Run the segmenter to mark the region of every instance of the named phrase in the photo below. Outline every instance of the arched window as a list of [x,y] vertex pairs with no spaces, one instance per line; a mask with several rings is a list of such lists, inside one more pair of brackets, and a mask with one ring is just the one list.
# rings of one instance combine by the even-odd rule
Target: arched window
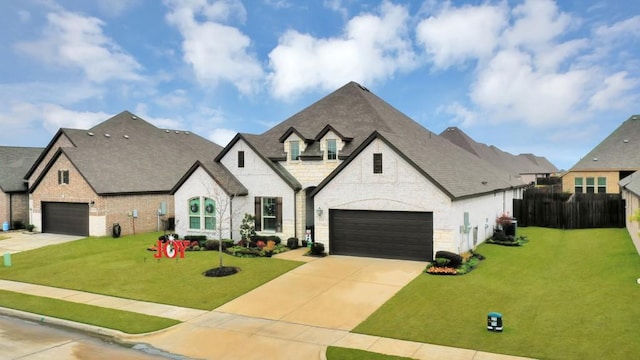
[[189,229],[200,229],[201,225],[201,204],[200,199],[201,198],[198,197],[189,199],[188,205],[189,209],[188,208],[189,214]]
[[204,222],[206,230],[216,230],[216,204],[214,200],[209,198],[205,198],[204,201],[205,205],[204,214]]

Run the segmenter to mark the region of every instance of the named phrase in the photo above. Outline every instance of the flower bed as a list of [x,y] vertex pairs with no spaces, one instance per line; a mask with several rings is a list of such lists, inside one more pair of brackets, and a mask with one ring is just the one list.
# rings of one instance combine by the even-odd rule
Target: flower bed
[[455,262],[456,266],[451,266],[452,262],[451,259],[442,256],[448,256],[449,252],[438,252],[434,261],[428,264],[425,270],[426,273],[433,275],[463,275],[468,273],[477,267],[480,261],[485,259],[482,255],[472,251],[459,256],[463,259],[459,264]]

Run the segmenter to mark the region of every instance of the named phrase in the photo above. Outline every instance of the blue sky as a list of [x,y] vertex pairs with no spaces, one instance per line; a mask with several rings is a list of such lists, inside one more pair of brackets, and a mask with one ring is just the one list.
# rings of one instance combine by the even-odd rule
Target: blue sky
[[348,82],[358,82],[436,134],[451,126],[458,126],[478,142],[496,146],[513,154],[530,153],[546,157],[560,169],[568,169],[632,114],[640,113],[640,1],[527,0],[523,1],[378,1],[332,0],[302,1],[286,0],[94,0],[29,0],[0,2],[0,54],[0,146],[45,146],[60,127],[86,129],[126,109],[162,128],[191,130],[224,146],[238,132],[261,133]]

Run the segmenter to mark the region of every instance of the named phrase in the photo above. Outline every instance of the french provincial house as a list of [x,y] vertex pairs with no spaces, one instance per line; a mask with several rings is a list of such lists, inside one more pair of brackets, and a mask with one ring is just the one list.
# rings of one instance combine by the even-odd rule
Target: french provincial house
[[640,115],[632,115],[606,138],[565,173],[562,178],[563,191],[573,193],[603,193],[618,194],[621,190],[618,182],[636,171],[640,170]]
[[37,231],[88,236],[103,236],[112,233],[114,224],[119,224],[122,235],[161,230],[167,221],[174,216],[174,203],[171,189],[189,169],[194,161],[211,159],[223,148],[197,135],[186,131],[160,129],[128,111],[125,111],[87,130],[61,128],[56,134],[25,175],[28,183],[30,222],[35,225]]
[[[274,234],[284,239],[291,237],[304,238],[307,230],[312,232],[314,240],[324,243],[329,253],[335,254],[425,260],[431,260],[438,249],[459,252],[468,250],[491,236],[496,217],[512,210],[512,200],[521,196],[524,184],[509,174],[426,129],[357,83],[351,82],[260,135],[238,134],[213,160],[230,174],[223,172],[224,178],[219,178],[210,163],[197,162],[173,189],[179,233],[210,233],[214,223],[234,240],[239,240],[239,225],[245,213],[254,215],[257,233]],[[207,204],[213,215],[222,203],[226,212],[218,218],[207,220]]]
[[25,226],[29,224],[29,213],[28,188],[24,176],[42,152],[44,148],[0,146],[0,225],[7,223],[9,229],[19,228],[20,225]]

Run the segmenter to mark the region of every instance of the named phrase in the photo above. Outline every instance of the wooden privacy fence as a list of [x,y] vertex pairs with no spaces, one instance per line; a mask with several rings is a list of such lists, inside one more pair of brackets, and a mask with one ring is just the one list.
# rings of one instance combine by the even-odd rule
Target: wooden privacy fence
[[514,216],[517,220],[518,226],[535,226],[566,229],[625,227],[625,203],[620,194],[578,194],[558,193],[552,194],[528,190],[524,194],[523,199],[514,199],[513,206]]

